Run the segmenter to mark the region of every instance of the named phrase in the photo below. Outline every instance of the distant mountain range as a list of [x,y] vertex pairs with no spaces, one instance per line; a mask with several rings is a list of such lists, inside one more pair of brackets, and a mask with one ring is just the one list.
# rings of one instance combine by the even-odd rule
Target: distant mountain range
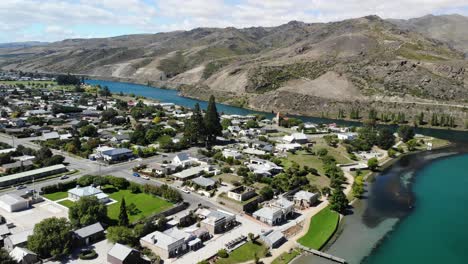
[[26,48],[34,46],[48,45],[48,42],[30,41],[27,42],[18,42],[4,43],[0,43],[0,48]]
[[280,111],[299,114],[333,116],[341,109],[347,110],[358,107],[371,108],[389,112],[405,112],[410,116],[422,111],[437,111],[458,116],[460,121],[468,117],[464,109],[468,102],[468,86],[466,70],[468,63],[468,18],[460,15],[429,16],[406,20],[384,20],[376,16],[372,16],[327,23],[308,23],[293,21],[276,27],[226,28],[199,28],[188,31],[178,31],[166,33],[130,35],[109,38],[87,39],[71,39],[53,43],[0,49],[0,68],[28,71],[81,74],[100,79],[121,80],[180,89],[183,95],[205,99],[212,93],[220,100],[230,104],[267,111]]

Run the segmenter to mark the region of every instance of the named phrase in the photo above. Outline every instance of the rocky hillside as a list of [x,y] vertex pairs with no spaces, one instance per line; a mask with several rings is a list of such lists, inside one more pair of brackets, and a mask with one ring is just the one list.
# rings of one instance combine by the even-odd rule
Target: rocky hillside
[[443,15],[439,16],[429,15],[423,17],[404,20],[388,20],[402,28],[409,30],[413,30],[431,38],[446,42],[450,44],[454,47],[464,52],[468,55],[468,17],[454,14],[456,15]]
[[4,69],[19,69],[24,71],[67,72],[86,75],[96,78],[121,80],[177,88],[185,95],[204,99],[214,93],[219,100],[232,104],[267,111],[281,111],[298,114],[315,115],[326,113],[336,114],[338,110],[352,107],[375,108],[390,112],[403,111],[409,113],[423,111],[437,111],[460,116],[459,120],[468,119],[465,108],[468,103],[467,61],[464,57],[464,50],[453,41],[462,43],[461,38],[451,41],[442,41],[443,36],[438,38],[412,26],[408,26],[408,21],[385,21],[376,16],[360,18],[328,23],[305,23],[294,21],[277,27],[265,28],[259,27],[239,29],[233,28],[200,28],[189,31],[126,36],[98,39],[75,39],[26,48],[0,50],[0,66]]

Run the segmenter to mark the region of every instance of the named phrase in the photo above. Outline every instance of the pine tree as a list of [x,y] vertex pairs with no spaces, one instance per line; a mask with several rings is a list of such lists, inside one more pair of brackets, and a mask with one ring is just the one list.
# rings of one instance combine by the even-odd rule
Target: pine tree
[[335,189],[332,194],[330,198],[330,209],[337,212],[342,213],[346,210],[347,207],[349,202],[342,190],[338,189]]
[[127,212],[126,203],[124,198],[122,198],[122,201],[120,207],[119,220],[118,222],[119,226],[125,226],[125,227],[129,226],[129,221]]
[[215,141],[217,136],[221,136],[222,134],[222,127],[220,122],[220,118],[216,107],[215,99],[213,95],[211,95],[209,100],[208,105],[205,116],[204,117],[204,123],[206,131],[206,141],[207,145],[211,146]]
[[188,140],[190,144],[196,144],[204,140],[205,136],[205,127],[202,114],[200,107],[198,103],[196,103],[193,110],[193,113],[190,119],[186,121],[184,132],[184,137]]

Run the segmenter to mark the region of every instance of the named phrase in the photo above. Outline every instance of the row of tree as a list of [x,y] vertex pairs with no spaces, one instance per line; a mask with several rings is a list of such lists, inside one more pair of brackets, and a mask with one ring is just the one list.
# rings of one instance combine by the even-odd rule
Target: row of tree
[[190,145],[206,144],[206,146],[211,146],[216,142],[216,137],[222,135],[222,127],[220,122],[220,118],[217,109],[214,96],[211,96],[208,103],[207,109],[204,116],[198,103],[196,103],[193,110],[193,114],[190,119],[185,122],[184,133],[184,137]]

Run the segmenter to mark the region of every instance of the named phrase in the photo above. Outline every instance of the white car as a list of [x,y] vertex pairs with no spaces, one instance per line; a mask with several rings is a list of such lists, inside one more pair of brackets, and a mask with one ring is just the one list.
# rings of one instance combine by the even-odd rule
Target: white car
[[142,179],[149,180],[150,180],[150,177],[146,176],[142,176]]
[[184,188],[182,188],[181,191],[185,193],[190,194],[190,191],[188,189]]

